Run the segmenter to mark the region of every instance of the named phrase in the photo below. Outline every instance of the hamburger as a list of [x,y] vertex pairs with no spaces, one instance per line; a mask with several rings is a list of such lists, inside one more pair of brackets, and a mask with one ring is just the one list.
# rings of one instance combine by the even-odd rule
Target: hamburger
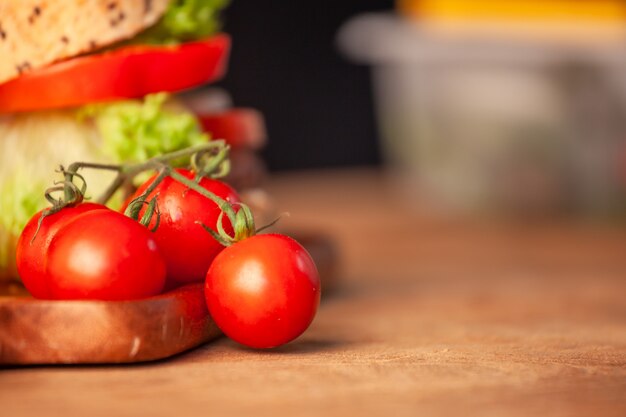
[[[264,132],[261,114],[251,109],[232,109],[228,94],[220,90],[188,92],[221,78],[226,70],[231,38],[220,32],[220,14],[228,0],[84,0],[79,2],[27,0],[22,1],[0,0],[0,155],[0,280],[15,279],[15,244],[21,230],[31,216],[46,205],[43,190],[53,183],[55,167],[77,161],[108,163],[140,162],[160,154],[199,144],[215,138],[223,138],[233,144],[233,159],[241,161],[239,172],[232,172],[231,181],[254,187],[262,166],[251,151],[263,144]],[[104,174],[85,171],[89,196],[97,196],[113,178]]]

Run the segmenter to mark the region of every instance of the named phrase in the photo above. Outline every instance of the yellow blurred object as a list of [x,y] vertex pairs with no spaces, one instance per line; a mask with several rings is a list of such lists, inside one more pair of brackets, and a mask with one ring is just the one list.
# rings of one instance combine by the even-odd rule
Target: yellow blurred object
[[561,19],[574,20],[595,20],[624,22],[626,18],[626,2],[619,0],[503,0],[496,1],[490,0],[398,0],[397,5],[400,12],[406,15],[424,18],[475,19],[546,20],[557,20]]
[[626,37],[626,1],[615,0],[438,0],[397,0],[397,10],[404,16],[418,20],[428,29],[447,33],[468,34],[485,34],[502,33],[527,37],[560,39],[564,40],[587,41],[613,39],[622,39]]

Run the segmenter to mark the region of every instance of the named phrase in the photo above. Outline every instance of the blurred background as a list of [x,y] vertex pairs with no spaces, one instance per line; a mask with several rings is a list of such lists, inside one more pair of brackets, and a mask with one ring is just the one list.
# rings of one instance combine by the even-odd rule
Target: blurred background
[[254,107],[263,110],[270,138],[264,156],[271,171],[340,166],[375,165],[381,163],[375,124],[368,65],[356,65],[343,57],[335,46],[337,33],[341,26],[354,15],[367,11],[393,9],[393,1],[373,0],[356,0],[301,2],[289,2],[273,0],[240,1],[234,0],[224,13],[225,31],[232,35],[233,43],[229,71],[221,84],[231,93],[237,105]]
[[419,190],[450,209],[470,212],[495,211],[527,215],[568,214],[621,219],[626,207],[626,2],[614,0],[575,1],[569,0],[437,0],[285,2],[260,0],[234,1],[225,13],[225,29],[234,39],[230,70],[220,85],[230,91],[237,105],[259,108],[265,115],[270,139],[263,155],[270,171],[331,167],[382,166],[397,174],[406,190]]

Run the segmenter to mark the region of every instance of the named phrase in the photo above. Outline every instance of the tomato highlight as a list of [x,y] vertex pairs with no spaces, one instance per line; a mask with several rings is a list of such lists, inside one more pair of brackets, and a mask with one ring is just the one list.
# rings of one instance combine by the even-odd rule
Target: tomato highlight
[[319,304],[321,291],[319,275],[314,262],[306,250],[296,241],[286,236],[275,234],[260,234],[243,240],[228,247],[215,258],[206,276],[205,293],[208,308],[217,325],[230,338],[244,345],[254,348],[271,348],[290,342],[304,332],[313,320]]
[[148,229],[135,221],[117,212],[110,210],[94,210],[79,215],[62,227],[50,242],[45,267],[45,272],[48,278],[48,289],[53,299],[133,300],[156,295],[163,291],[165,280],[165,264],[156,242]]
[[109,210],[104,205],[90,203],[83,203],[72,207],[67,207],[56,213],[41,218],[45,210],[41,210],[32,217],[26,225],[19,238],[16,249],[16,262],[19,275],[25,287],[33,297],[40,299],[52,299],[48,286],[48,278],[45,271],[45,266],[49,251],[49,247],[52,240],[63,226],[74,220],[80,214],[94,210]]

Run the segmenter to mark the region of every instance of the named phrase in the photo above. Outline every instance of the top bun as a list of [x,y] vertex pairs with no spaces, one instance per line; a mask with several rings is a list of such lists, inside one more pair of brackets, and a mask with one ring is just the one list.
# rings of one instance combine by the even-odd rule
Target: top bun
[[74,1],[60,0],[0,0],[0,83],[17,77],[21,74],[54,62],[98,49],[118,41],[130,38],[155,23],[164,13],[171,0],[78,0]]

